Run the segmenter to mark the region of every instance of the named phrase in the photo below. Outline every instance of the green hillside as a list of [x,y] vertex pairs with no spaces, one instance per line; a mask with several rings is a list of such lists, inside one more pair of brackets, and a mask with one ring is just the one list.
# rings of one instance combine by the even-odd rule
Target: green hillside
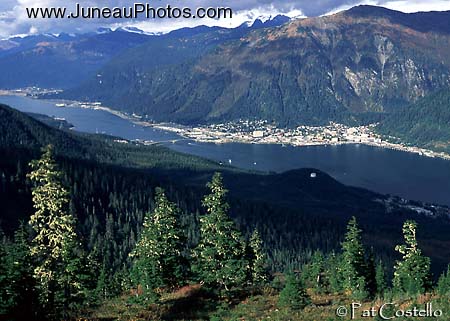
[[[432,270],[439,275],[448,263],[450,241],[448,231],[450,224],[445,216],[445,208],[426,206],[435,214],[434,218],[423,216],[405,208],[401,200],[391,200],[386,206],[387,197],[368,191],[343,185],[324,173],[313,169],[302,169],[281,174],[251,173],[222,167],[213,162],[177,153],[162,147],[115,143],[111,137],[79,134],[55,129],[2,104],[0,108],[0,195],[0,225],[5,234],[0,245],[0,263],[1,289],[10,292],[1,292],[0,315],[12,305],[19,308],[12,313],[17,321],[30,317],[23,305],[39,307],[32,295],[30,283],[11,283],[9,278],[27,278],[28,256],[19,254],[28,246],[25,240],[16,235],[16,241],[12,242],[12,233],[18,229],[20,221],[27,223],[36,209],[32,206],[37,179],[27,175],[38,167],[29,165],[31,160],[42,158],[40,148],[47,144],[54,144],[54,161],[61,174],[55,176],[61,189],[67,189],[67,193],[46,193],[41,204],[58,195],[68,195],[64,203],[65,214],[76,218],[73,228],[77,235],[77,258],[68,266],[78,272],[67,283],[82,277],[83,292],[70,299],[71,305],[62,309],[73,316],[97,319],[157,319],[184,320],[187,312],[192,320],[203,320],[215,317],[219,320],[233,319],[237,314],[245,316],[278,306],[277,299],[284,282],[282,278],[265,289],[259,287],[251,288],[247,274],[237,271],[246,281],[230,292],[224,288],[227,299],[222,298],[220,292],[198,286],[195,269],[189,272],[185,279],[176,284],[187,287],[174,289],[163,287],[157,294],[162,301],[156,305],[135,300],[128,294],[133,290],[130,275],[134,262],[129,255],[142,235],[144,217],[159,208],[156,187],[163,187],[168,199],[176,206],[186,254],[196,247],[201,236],[201,218],[206,214],[203,199],[210,189],[204,187],[216,171],[222,172],[224,186],[230,191],[225,200],[231,206],[220,205],[233,220],[226,219],[223,228],[248,239],[256,227],[259,231],[265,255],[264,266],[272,279],[274,273],[300,269],[311,260],[314,252],[319,249],[325,254],[340,250],[346,222],[354,214],[364,229],[364,241],[387,266],[386,274],[392,270],[395,244],[402,242],[400,233],[403,222],[410,218],[416,219],[420,227],[418,238],[425,255],[432,257]],[[221,233],[211,233],[213,240],[225,240]],[[333,299],[320,294],[314,302]],[[291,312],[283,306],[281,320]],[[329,254],[327,266],[331,266],[334,256]],[[327,303],[326,315],[330,315],[332,307]],[[344,294],[339,294],[339,300],[349,300]],[[28,224],[25,232],[35,235]],[[44,306],[35,313],[47,313]],[[331,285],[324,285],[324,291],[329,292]],[[21,261],[19,270],[14,264]],[[46,176],[47,170],[38,172]],[[54,268],[67,266],[61,263]],[[318,175],[311,177],[312,170]],[[303,280],[310,283],[314,278]],[[216,196],[209,199],[215,203]],[[83,269],[78,264],[86,264]]]
[[[93,78],[82,86],[63,93],[64,97],[98,101],[123,111],[136,113],[157,121],[171,121],[190,124],[228,121],[243,118],[274,121],[282,125],[323,124],[332,121],[356,123],[368,113],[392,112],[438,89],[447,87],[450,73],[450,34],[444,31],[450,12],[406,14],[370,6],[361,6],[335,15],[294,20],[278,27],[255,30],[238,38],[225,39],[216,31],[181,39],[172,43],[146,44],[126,52],[100,71],[101,78]],[[218,36],[223,42],[213,42]]]
[[218,164],[197,157],[174,152],[159,146],[146,146],[131,142],[127,144],[115,142],[113,137],[100,135],[93,135],[57,129],[46,125],[12,108],[0,104],[0,147],[8,153],[18,149],[30,151],[34,155],[38,154],[41,148],[49,144],[54,145],[58,154],[68,158],[99,162],[124,166],[149,168],[156,167],[171,169],[187,168],[191,169],[216,170],[220,168]]
[[450,90],[443,90],[425,97],[393,114],[389,115],[378,127],[379,132],[385,135],[399,138],[402,142],[406,142],[416,146],[421,146],[428,149],[439,151],[450,152]]

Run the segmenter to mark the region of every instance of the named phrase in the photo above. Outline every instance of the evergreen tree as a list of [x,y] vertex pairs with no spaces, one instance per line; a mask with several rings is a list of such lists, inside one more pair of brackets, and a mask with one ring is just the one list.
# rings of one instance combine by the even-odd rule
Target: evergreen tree
[[292,274],[288,274],[286,277],[286,281],[285,286],[281,292],[280,292],[278,304],[281,307],[288,308],[294,310],[301,310],[307,306],[310,302],[310,299],[302,282],[299,278]]
[[374,254],[372,249],[369,254],[367,260],[367,264],[366,262],[367,269],[365,273],[365,277],[366,287],[367,291],[372,298],[377,294],[377,289],[376,270],[377,266],[376,266]]
[[7,252],[5,238],[3,234],[2,230],[0,230],[0,315],[4,315],[7,314],[12,306],[10,299],[11,292],[8,271],[8,267]]
[[110,273],[108,273],[108,270],[106,266],[106,262],[103,262],[100,269],[95,289],[94,294],[97,300],[101,301],[105,300],[111,296],[111,293],[109,285],[109,279]]
[[0,231],[0,315],[6,315],[12,319],[29,319],[32,315],[33,289],[32,266],[30,259],[27,235],[25,228],[22,223],[14,235],[14,242],[9,242]]
[[308,286],[314,289],[318,293],[322,292],[325,287],[325,259],[323,253],[317,249],[314,253],[309,264],[306,265],[302,274],[304,275]]
[[386,276],[384,267],[381,261],[377,264],[376,269],[376,277],[375,275],[376,282],[376,295],[379,297],[383,297],[384,294],[387,289],[387,287]]
[[443,297],[449,297],[450,295],[450,265],[449,265],[446,272],[443,272],[439,279],[437,287],[437,293]]
[[74,296],[78,296],[82,286],[78,278],[79,273],[73,267],[73,259],[77,256],[76,252],[77,243],[75,229],[75,218],[68,212],[69,198],[69,193],[62,183],[62,175],[54,159],[53,146],[48,146],[44,150],[41,158],[31,162],[32,172],[28,175],[33,184],[32,195],[35,212],[31,217],[29,223],[35,233],[30,250],[35,265],[34,273],[41,306],[50,318],[56,318],[68,311],[69,305]]
[[32,304],[34,300],[34,294],[33,287],[34,283],[33,274],[33,267],[29,251],[28,233],[24,224],[21,224],[19,228],[14,235],[14,241],[8,248],[6,259],[7,263],[8,284],[9,300],[11,308],[10,313],[17,319],[31,318],[32,313]]
[[356,218],[352,217],[347,226],[347,231],[342,247],[343,252],[342,257],[342,265],[343,289],[360,298],[366,293],[367,275],[367,267],[364,248],[362,243],[361,232],[357,224]]
[[228,291],[234,286],[241,286],[245,281],[248,268],[248,264],[245,259],[245,246],[241,234],[236,228],[234,222],[229,218],[228,213],[229,206],[225,199],[227,192],[223,185],[222,176],[217,172],[213,177],[212,181],[206,185],[212,192],[204,197],[203,204],[206,209],[207,213],[200,218],[200,240],[194,252],[194,257],[196,261],[193,267],[200,281],[208,286],[213,286],[218,289]]
[[427,257],[423,256],[416,239],[417,222],[408,219],[403,226],[403,232],[405,244],[396,246],[395,250],[402,254],[402,260],[396,262],[394,269],[394,276],[393,281],[394,291],[406,293],[412,295],[423,293],[431,287],[430,259]]
[[183,256],[183,252],[185,247],[185,238],[182,230],[179,224],[179,211],[176,205],[168,200],[162,189],[157,188],[155,197],[156,205],[153,213],[146,216],[144,220],[144,225],[140,239],[131,255],[134,259],[132,275],[132,282],[136,285],[140,285],[148,297],[153,300],[156,298],[154,289],[158,287],[171,287],[183,284],[186,268],[185,260]]
[[325,275],[328,285],[328,290],[332,293],[338,293],[343,290],[341,266],[342,264],[342,256],[337,254],[333,252],[327,256],[326,260],[326,264]]
[[263,243],[259,233],[257,229],[255,229],[252,234],[250,238],[249,247],[250,252],[249,255],[249,261],[251,276],[251,280],[252,284],[257,285],[261,285],[267,282],[268,278],[266,267],[266,257],[263,248]]

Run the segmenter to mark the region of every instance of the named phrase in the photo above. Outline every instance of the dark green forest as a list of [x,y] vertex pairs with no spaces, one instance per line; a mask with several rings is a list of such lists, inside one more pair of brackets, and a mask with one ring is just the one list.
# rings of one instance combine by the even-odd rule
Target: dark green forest
[[323,125],[331,121],[350,124],[359,124],[361,120],[381,118],[437,90],[447,88],[450,71],[448,22],[449,12],[424,12],[409,14],[372,6],[359,6],[333,15],[293,20],[279,26],[244,32],[239,28],[226,32],[214,29],[199,33],[174,35],[127,50],[99,71],[101,81],[95,76],[82,84],[62,93],[57,97],[85,101],[100,101],[105,105],[130,114],[135,113],[156,122],[168,121],[185,124],[225,122],[243,119],[257,119],[270,121],[282,126]]
[[412,104],[405,107],[399,111],[391,114],[383,120],[378,128],[379,132],[385,135],[395,137],[399,139],[403,142],[407,142],[414,146],[421,146],[428,149],[439,151],[450,152],[450,92],[449,90],[442,90],[425,97]]
[[[388,206],[383,203],[389,197],[340,184],[324,173],[316,170],[317,180],[310,180],[311,168],[282,174],[250,173],[227,167],[202,159],[173,152],[163,147],[116,143],[112,137],[80,134],[52,128],[6,106],[0,106],[0,190],[3,263],[1,282],[15,287],[2,294],[2,310],[17,316],[24,305],[34,305],[33,314],[50,318],[69,318],[85,312],[84,308],[99,306],[134,290],[138,306],[163,302],[168,294],[180,287],[206,284],[199,293],[215,310],[220,301],[232,302],[249,295],[260,293],[255,284],[266,285],[275,280],[274,291],[284,284],[284,279],[273,278],[277,273],[304,270],[320,252],[328,266],[327,260],[341,262],[341,245],[348,220],[355,215],[365,232],[361,239],[375,255],[371,260],[383,263],[386,282],[390,282],[396,261],[402,256],[394,251],[395,244],[402,244],[401,226],[409,219],[414,219],[420,228],[417,236],[426,257],[431,257],[432,264],[426,268],[435,273],[418,291],[428,291],[448,264],[448,220],[440,216],[445,209],[436,210],[434,219],[421,216],[403,208],[400,201],[391,201]],[[43,267],[57,270],[67,288],[32,286],[37,281],[35,264],[45,264],[48,254],[35,244],[40,225],[31,219],[40,212],[44,218],[51,207],[35,207],[46,202],[56,202],[71,228],[66,229],[68,249]],[[160,276],[156,267],[144,275],[151,290],[143,304],[142,274],[133,268],[142,256],[129,254],[149,250],[146,246],[139,250],[139,244],[143,237],[154,238],[154,231],[145,232],[156,213],[176,212],[175,242],[166,239],[176,259],[158,258],[173,267],[173,276]],[[207,259],[219,241],[234,249],[225,256],[233,268],[222,275],[212,276],[204,272],[212,270]],[[49,171],[53,173],[48,181],[54,183],[63,201],[52,200],[53,194],[37,193],[43,182],[39,178]],[[205,226],[223,226],[227,238],[216,240],[217,232],[205,230]],[[219,206],[206,196],[222,190]],[[330,291],[332,276],[324,278],[324,290]],[[291,278],[294,289],[299,286],[296,280],[307,275],[302,273]],[[50,144],[54,146],[45,158],[40,150]],[[219,215],[210,219],[216,223],[206,224],[205,217],[214,212]],[[360,290],[373,298],[375,289]],[[301,307],[308,302],[300,290]],[[221,172],[212,182],[206,187],[215,172]],[[52,164],[47,170],[39,172],[46,163]],[[41,305],[42,294],[50,305]],[[15,291],[25,291],[23,295],[10,295]],[[143,266],[161,266],[153,261]],[[70,273],[62,272],[61,267],[70,268]],[[311,289],[310,279],[302,282]],[[370,250],[363,260],[368,262]],[[209,240],[201,239],[210,234]]]

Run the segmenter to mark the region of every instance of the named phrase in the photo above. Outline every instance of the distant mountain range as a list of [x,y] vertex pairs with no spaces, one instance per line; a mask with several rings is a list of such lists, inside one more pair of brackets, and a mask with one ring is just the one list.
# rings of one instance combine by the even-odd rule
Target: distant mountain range
[[[429,96],[450,89],[450,12],[428,12],[408,14],[372,6],[360,6],[329,16],[291,20],[283,15],[267,20],[256,19],[233,29],[203,26],[179,29],[163,35],[153,35],[131,27],[114,30],[102,29],[95,33],[76,35],[37,35],[0,41],[0,88],[14,88],[28,86],[53,87],[66,89],[58,98],[92,101],[100,101],[105,105],[129,113],[136,113],[156,121],[171,121],[186,124],[221,122],[244,118],[274,121],[280,125],[294,126],[301,124],[319,125],[334,121],[351,124],[381,121],[380,132],[435,150],[449,150],[450,119],[445,118],[438,127],[430,126],[430,118],[417,115],[444,115],[435,108],[447,109],[443,95]],[[441,104],[435,101],[442,98]]]
[[[201,26],[194,28],[184,28],[164,35],[147,33],[133,27],[125,27],[114,30],[107,28],[101,28],[96,32],[81,34],[70,34],[64,33],[56,35],[46,34],[11,37],[0,41],[0,88],[16,88],[30,86],[60,88],[75,87],[90,78],[96,79],[97,70],[128,49],[134,48],[145,43],[159,42],[160,38],[171,39],[178,37],[187,37],[206,32],[233,32],[223,28]],[[258,19],[244,24],[236,29],[236,34],[242,35],[252,30],[262,28],[274,26],[287,22],[290,18],[283,16],[277,16],[264,22]]]
[[96,71],[113,57],[124,50],[146,42],[149,36],[142,34],[128,32],[120,30],[105,33],[76,35],[63,34],[57,35],[40,35],[12,38],[0,42],[0,68],[2,72],[0,76],[0,88],[16,88],[29,86],[63,88],[72,87],[94,75]]
[[152,42],[127,50],[99,70],[99,75],[63,95],[69,98],[100,101],[115,108],[144,115],[158,121],[172,121],[182,123],[199,123],[225,121],[241,118],[261,118],[287,125],[308,124],[323,124],[329,121],[356,122],[368,115],[391,113],[437,90],[450,87],[450,12],[438,12],[407,14],[378,7],[361,6],[330,16],[292,20],[279,26],[257,30],[237,36],[235,31],[210,30],[200,34],[172,38],[156,44]]

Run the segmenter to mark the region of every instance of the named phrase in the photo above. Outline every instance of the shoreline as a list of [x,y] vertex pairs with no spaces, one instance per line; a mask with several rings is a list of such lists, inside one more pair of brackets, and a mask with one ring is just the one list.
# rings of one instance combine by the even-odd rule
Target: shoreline
[[181,136],[182,138],[192,140],[196,142],[222,144],[232,143],[278,145],[297,147],[320,146],[359,145],[364,145],[406,152],[411,153],[430,158],[439,158],[450,161],[450,154],[440,153],[414,146],[410,147],[384,141],[383,144],[365,141],[355,142],[350,141],[332,142],[315,142],[311,141],[300,144],[295,144],[285,141],[275,141],[271,142],[263,141],[254,142],[247,138],[245,139],[225,139],[219,137],[224,134],[221,132],[216,132],[216,138],[209,139],[205,139],[194,137],[188,133],[197,128],[173,123],[154,123],[142,120],[135,116],[131,115],[131,116],[117,110],[104,106],[99,107],[94,107],[94,109],[106,111],[121,118],[129,121],[137,125],[145,127],[150,127],[165,131],[173,132]]
[[[193,127],[172,123],[155,123],[143,120],[141,116],[134,114],[130,115],[126,113],[116,110],[110,107],[104,106],[97,102],[83,102],[71,100],[49,99],[41,99],[42,100],[57,104],[63,104],[58,108],[81,108],[105,111],[111,114],[140,126],[145,127],[151,127],[156,129],[175,133],[183,139],[195,141],[196,142],[222,144],[231,143],[279,145],[297,147],[320,146],[358,145],[363,145],[401,151],[411,153],[430,158],[440,158],[446,160],[450,160],[450,155],[443,152],[435,152],[427,149],[382,141],[377,142],[373,141],[327,141],[301,140],[301,142],[292,142],[292,136],[288,137],[280,136],[267,136],[256,139],[250,131],[246,132],[230,133],[214,130],[207,126]],[[26,94],[7,90],[0,90],[0,96],[17,96],[26,97],[32,99],[39,99],[38,97],[34,97]],[[149,142],[152,144],[165,143],[163,142]]]

